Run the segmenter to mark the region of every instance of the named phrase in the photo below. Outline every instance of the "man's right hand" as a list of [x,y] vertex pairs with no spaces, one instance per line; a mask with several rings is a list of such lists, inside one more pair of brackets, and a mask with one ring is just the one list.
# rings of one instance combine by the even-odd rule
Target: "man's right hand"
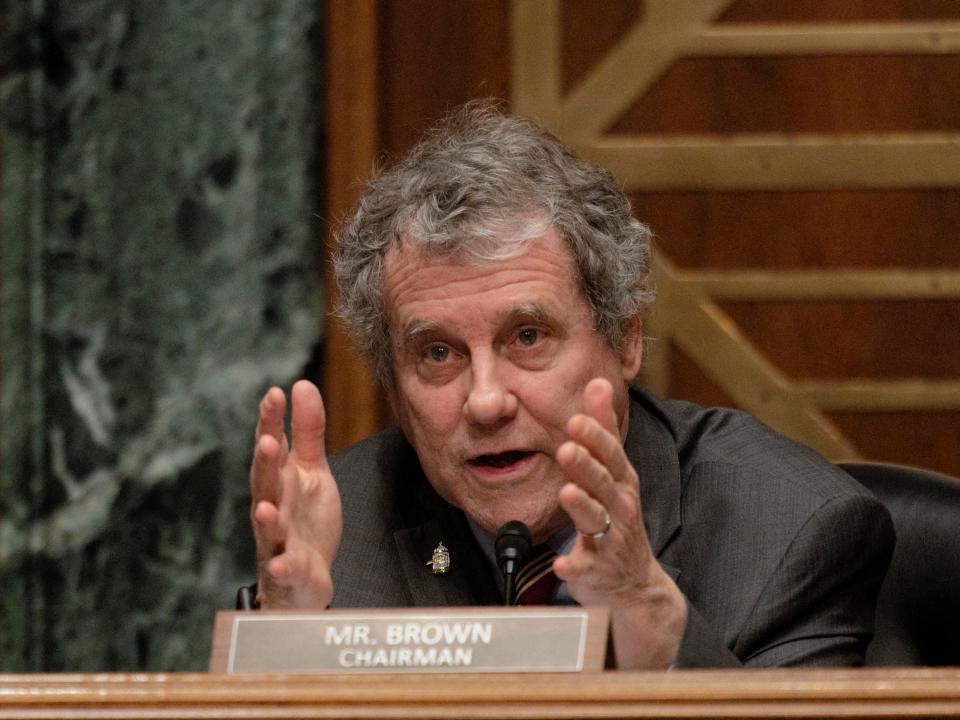
[[251,517],[257,549],[258,573],[258,600],[264,609],[290,608],[319,609],[328,607],[333,596],[333,586],[330,570],[342,536],[342,512],[339,492],[327,462],[324,443],[325,413],[320,393],[313,383],[301,379],[292,388],[291,444],[284,432],[286,397],[281,389],[272,387],[261,400],[254,455],[250,478],[252,497]]

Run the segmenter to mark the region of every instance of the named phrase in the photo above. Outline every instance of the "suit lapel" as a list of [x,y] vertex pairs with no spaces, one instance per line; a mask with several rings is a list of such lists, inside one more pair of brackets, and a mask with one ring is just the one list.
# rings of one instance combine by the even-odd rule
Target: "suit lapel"
[[[670,541],[677,533],[681,526],[680,498],[681,480],[675,440],[666,427],[657,421],[642,405],[642,394],[631,389],[630,417],[625,448],[628,458],[639,475],[641,502],[644,520],[653,553],[659,558]],[[661,562],[661,564],[675,581],[680,571]]]
[[[448,504],[436,495],[425,480],[418,493],[418,498],[427,511],[428,520],[394,532],[399,561],[414,605],[424,607],[482,605],[495,605],[503,602],[489,562],[478,546],[462,512]],[[434,574],[426,563],[431,559],[434,549],[441,542],[448,548],[451,558],[450,572],[440,575]]]

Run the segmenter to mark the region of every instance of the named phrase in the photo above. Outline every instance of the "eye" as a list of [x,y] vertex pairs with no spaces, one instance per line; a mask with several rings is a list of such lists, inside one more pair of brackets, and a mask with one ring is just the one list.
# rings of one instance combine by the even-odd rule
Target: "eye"
[[538,328],[528,327],[520,330],[517,336],[518,343],[525,346],[533,346],[541,339],[542,335],[541,331]]
[[431,362],[442,363],[448,360],[450,356],[450,350],[449,346],[436,344],[428,347],[426,353],[427,357]]
[[413,365],[406,365],[413,369],[422,382],[436,386],[442,385],[457,377],[464,367],[467,360],[462,350],[458,349],[457,345],[448,343],[438,339],[426,340],[415,348],[411,348],[410,359]]

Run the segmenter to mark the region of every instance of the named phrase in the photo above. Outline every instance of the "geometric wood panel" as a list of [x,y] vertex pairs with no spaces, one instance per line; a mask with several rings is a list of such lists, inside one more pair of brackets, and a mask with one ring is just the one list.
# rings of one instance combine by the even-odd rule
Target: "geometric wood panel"
[[[926,17],[918,2],[894,2],[862,3],[794,3],[794,12],[779,17],[768,3],[736,3],[729,0],[649,0],[644,3],[603,3],[604,17],[589,4],[544,0],[514,0],[511,11],[513,109],[541,120],[582,155],[611,169],[639,207],[659,195],[741,198],[769,193],[785,199],[818,194],[865,203],[887,196],[904,205],[923,197],[957,201],[960,179],[960,3],[929,3]],[[749,336],[733,307],[869,303],[938,303],[947,308],[939,326],[949,333],[952,308],[960,327],[960,246],[949,206],[919,218],[940,217],[940,227],[926,232],[925,263],[909,258],[909,225],[892,237],[898,245],[895,260],[870,256],[870,238],[863,231],[852,244],[866,249],[862,255],[831,248],[809,251],[815,261],[797,266],[805,250],[764,246],[758,255],[770,257],[758,268],[744,252],[737,263],[681,265],[657,243],[653,263],[658,299],[647,329],[658,347],[647,359],[645,380],[661,392],[670,386],[670,347],[677,347],[722,394],[778,429],[837,459],[861,454],[849,437],[856,434],[849,412],[935,410],[960,411],[960,360],[947,358],[941,370],[899,377],[796,377],[785,372],[760,339]],[[855,80],[867,68],[873,73],[869,81],[922,88],[909,102],[896,104],[896,93]],[[839,95],[817,90],[846,81],[851,106],[815,106]],[[798,220],[815,236],[817,215],[806,211]],[[735,111],[706,107],[710,96],[735,105]],[[778,88],[793,106],[777,107]],[[824,344],[796,351],[832,352]],[[579,53],[566,52],[573,41],[587,48]],[[845,222],[856,228],[857,217],[850,211]],[[842,325],[844,312],[830,315]],[[847,434],[833,418],[842,416]],[[851,335],[862,329],[850,322]]]

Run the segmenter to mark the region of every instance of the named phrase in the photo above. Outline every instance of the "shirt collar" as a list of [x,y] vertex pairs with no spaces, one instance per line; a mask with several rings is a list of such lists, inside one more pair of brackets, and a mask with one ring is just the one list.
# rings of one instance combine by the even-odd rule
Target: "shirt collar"
[[[576,539],[576,534],[574,524],[569,522],[566,526],[549,538],[546,544],[559,555],[566,554],[571,551]],[[493,565],[497,567],[495,548],[496,537],[483,529],[468,516],[467,521],[471,531],[484,554]]]

